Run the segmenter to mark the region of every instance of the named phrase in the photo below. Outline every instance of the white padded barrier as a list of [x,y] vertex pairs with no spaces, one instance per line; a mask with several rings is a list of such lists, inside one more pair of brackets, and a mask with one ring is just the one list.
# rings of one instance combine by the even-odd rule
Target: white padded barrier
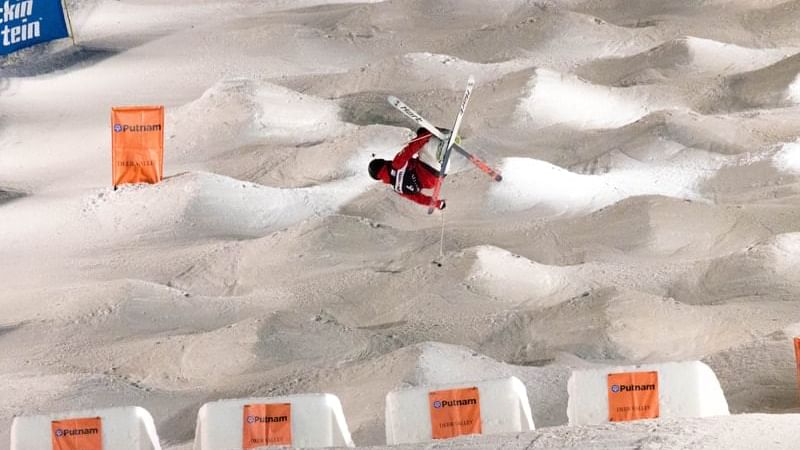
[[60,448],[83,448],[101,450],[161,450],[160,443],[152,417],[148,411],[139,407],[118,407],[112,408],[75,411],[34,416],[22,416],[14,418],[11,428],[11,450],[56,450]]
[[[646,395],[648,390],[652,392],[654,383],[650,381],[641,381],[630,383],[612,381],[620,378],[615,377],[609,378],[609,374],[656,372],[657,402],[654,406],[658,414],[653,417],[703,417],[719,415],[729,415],[728,405],[716,375],[706,364],[697,361],[629,366],[621,366],[573,371],[568,382],[568,390],[569,396],[567,413],[570,425],[581,425],[600,424],[610,422],[611,416],[620,404],[626,404],[633,409],[646,407],[629,400],[634,393]],[[610,409],[610,397],[614,406]],[[620,396],[626,396],[620,403]]]
[[[259,447],[244,440],[253,438],[249,433],[252,426],[260,425],[264,436],[280,436],[281,441],[275,441],[269,444],[308,448],[329,447],[354,447],[340,401],[334,394],[300,394],[288,396],[267,398],[256,398],[221,400],[204,404],[198,414],[193,450],[234,450]],[[283,423],[290,429],[290,433],[272,428],[267,432],[263,431],[266,426],[277,426]],[[261,405],[269,405],[261,409],[256,409]]]
[[[535,430],[525,385],[515,377],[476,382],[431,386],[393,391],[387,394],[385,418],[386,422],[386,440],[388,445],[425,442],[434,439],[442,439],[464,434],[492,434]],[[442,391],[457,391],[461,393],[459,397],[443,396]],[[479,424],[472,424],[475,405],[479,411]],[[455,414],[455,419],[442,418],[441,414]],[[477,388],[477,395],[473,395],[471,388]],[[454,430],[453,423],[463,425]],[[434,429],[439,429],[438,436],[434,436]],[[473,396],[477,402],[472,402]]]

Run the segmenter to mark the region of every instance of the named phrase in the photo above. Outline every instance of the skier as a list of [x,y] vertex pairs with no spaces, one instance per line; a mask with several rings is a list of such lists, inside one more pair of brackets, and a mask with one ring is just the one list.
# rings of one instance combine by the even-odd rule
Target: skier
[[[424,189],[433,189],[439,181],[441,166],[439,159],[443,151],[444,142],[433,135],[424,128],[418,128],[416,137],[405,146],[392,160],[374,159],[369,163],[369,174],[374,179],[393,186],[395,191],[402,196],[424,206],[432,206],[441,210],[446,207],[446,201],[440,198],[434,206],[432,197],[421,192]],[[438,128],[444,133],[450,133],[448,129]],[[456,136],[456,143],[460,143],[460,138]]]

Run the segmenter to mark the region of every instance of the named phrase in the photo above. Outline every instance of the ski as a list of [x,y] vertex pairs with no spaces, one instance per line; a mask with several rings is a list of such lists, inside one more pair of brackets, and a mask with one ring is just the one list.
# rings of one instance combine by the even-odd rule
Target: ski
[[441,163],[441,168],[438,182],[434,188],[431,205],[429,207],[428,214],[432,214],[436,208],[436,204],[439,202],[442,185],[447,172],[447,167],[452,148],[455,142],[465,111],[465,109],[470,98],[475,82],[474,78],[470,75],[461,105],[453,126],[446,142],[445,151]]
[[503,180],[502,175],[497,172],[489,166],[484,162],[473,155],[469,153],[456,144],[453,148],[459,153],[466,158],[482,171],[491,177],[495,181],[499,182]]
[[[388,96],[389,103],[419,125],[431,132],[434,136],[443,141],[445,141],[449,136],[443,133],[427,120],[418,114],[410,107],[400,100],[393,96]],[[482,171],[488,175],[494,180],[498,182],[502,181],[502,175],[491,167],[489,165],[466,150],[458,144],[454,144],[452,148],[467,159]]]

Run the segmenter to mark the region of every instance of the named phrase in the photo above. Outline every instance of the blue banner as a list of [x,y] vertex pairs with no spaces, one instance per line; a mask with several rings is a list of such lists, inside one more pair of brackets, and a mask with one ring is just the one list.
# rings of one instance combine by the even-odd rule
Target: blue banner
[[67,25],[62,7],[61,0],[0,0],[0,51],[0,55],[6,55],[26,47],[69,36]]

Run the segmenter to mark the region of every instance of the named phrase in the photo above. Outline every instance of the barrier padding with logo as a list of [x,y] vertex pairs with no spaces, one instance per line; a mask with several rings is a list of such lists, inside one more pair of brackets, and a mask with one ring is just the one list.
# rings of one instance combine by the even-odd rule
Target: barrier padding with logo
[[228,450],[286,446],[307,448],[336,446],[341,447],[354,447],[340,401],[334,394],[300,394],[282,397],[235,399],[212,402],[202,406],[198,414],[193,450]]
[[159,440],[152,417],[148,411],[139,407],[120,407],[114,408],[75,411],[35,416],[22,416],[14,418],[11,429],[11,450],[161,450]]
[[65,16],[61,1],[51,0],[5,0],[0,3],[0,55],[5,55],[33,45],[69,36],[68,23]]
[[569,397],[567,411],[570,425],[585,425],[664,417],[703,417],[729,414],[728,405],[716,375],[706,364],[697,361],[598,368],[573,371],[568,383]]
[[472,434],[490,434],[528,431],[535,430],[525,384],[515,377],[504,378],[504,379],[407,389],[390,392],[386,398],[386,440],[388,445],[423,442],[435,439],[443,439]]

